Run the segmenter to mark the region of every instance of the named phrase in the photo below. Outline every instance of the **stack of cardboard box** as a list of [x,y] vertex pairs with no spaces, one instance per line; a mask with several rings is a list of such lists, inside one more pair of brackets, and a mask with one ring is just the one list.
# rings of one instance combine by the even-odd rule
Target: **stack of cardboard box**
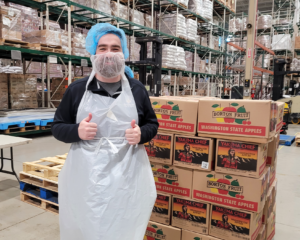
[[180,240],[199,239],[214,240],[218,239],[233,240],[243,239],[248,240],[271,240],[275,233],[274,222],[276,211],[276,154],[279,141],[278,134],[282,124],[283,112],[283,105],[270,101],[223,100],[215,98],[199,98],[192,97],[171,97],[149,98],[160,124],[159,131],[156,137],[145,145],[151,164],[158,195],[144,239],[152,239],[151,237],[159,239],[176,239]]
[[0,74],[0,110],[3,110],[8,109],[8,79],[7,74],[1,73]]
[[61,100],[68,86],[68,81],[66,79],[60,78],[52,78],[51,83],[51,99],[53,100],[57,100],[53,102],[54,106],[57,107],[61,103],[58,100]]
[[22,40],[22,25],[21,10],[10,7],[5,6],[1,6],[0,9],[0,38],[12,40]]

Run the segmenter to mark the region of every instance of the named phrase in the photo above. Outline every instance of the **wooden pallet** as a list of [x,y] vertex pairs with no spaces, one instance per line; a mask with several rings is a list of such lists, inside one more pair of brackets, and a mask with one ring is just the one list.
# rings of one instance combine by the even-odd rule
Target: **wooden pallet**
[[20,194],[21,201],[25,202],[32,205],[40,208],[47,211],[51,212],[55,214],[59,214],[59,205],[55,203],[45,200],[28,193],[24,192],[21,191]]
[[21,171],[19,177],[20,177],[20,181],[46,189],[51,191],[58,192],[58,182],[43,178]]
[[297,147],[300,147],[300,140],[299,140],[295,142]]
[[26,42],[19,40],[13,40],[0,38],[0,45],[11,46],[19,48],[22,47],[27,47],[29,43],[27,42]]
[[181,3],[177,4],[186,9],[189,8],[185,5]]
[[24,127],[17,127],[13,125],[8,128],[9,129],[4,130],[0,130],[0,134],[8,134],[21,132],[25,132],[36,131],[40,130],[40,126],[33,125],[29,125]]
[[58,182],[58,176],[64,164],[65,160],[61,158],[55,157],[47,157],[36,161],[30,162],[24,162],[23,165],[23,172],[37,176],[42,178],[51,180],[57,182]]

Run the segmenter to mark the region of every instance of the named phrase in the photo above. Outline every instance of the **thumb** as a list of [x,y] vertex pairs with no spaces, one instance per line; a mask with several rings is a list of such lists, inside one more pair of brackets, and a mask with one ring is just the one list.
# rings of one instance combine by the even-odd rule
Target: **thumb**
[[84,121],[89,122],[90,122],[92,118],[92,114],[90,112],[88,117],[84,119]]
[[132,120],[131,125],[132,128],[135,128],[136,126],[136,121],[134,120]]

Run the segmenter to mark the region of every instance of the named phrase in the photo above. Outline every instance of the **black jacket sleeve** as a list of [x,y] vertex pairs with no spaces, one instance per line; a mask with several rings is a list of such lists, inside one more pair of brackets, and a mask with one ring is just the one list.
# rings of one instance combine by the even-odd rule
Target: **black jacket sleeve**
[[150,141],[150,140],[156,136],[159,125],[158,121],[151,104],[148,93],[145,88],[144,90],[144,94],[143,109],[143,113],[144,117],[143,118],[142,125],[140,126],[141,132],[141,139],[140,144],[143,144]]
[[52,125],[52,133],[54,137],[60,141],[67,143],[71,143],[80,141],[81,139],[79,138],[78,131],[79,124],[76,123],[77,108],[74,104],[74,100],[72,96],[72,92],[68,87],[63,97],[61,102],[56,111]]

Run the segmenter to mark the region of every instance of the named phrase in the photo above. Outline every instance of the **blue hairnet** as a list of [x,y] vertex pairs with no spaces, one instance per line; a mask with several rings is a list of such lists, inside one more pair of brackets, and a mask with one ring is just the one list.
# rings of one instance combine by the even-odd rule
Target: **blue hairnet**
[[[86,38],[86,49],[91,55],[95,55],[97,49],[98,43],[101,37],[109,33],[117,35],[120,39],[123,55],[124,53],[124,57],[126,60],[129,56],[129,52],[127,46],[127,41],[126,36],[123,30],[118,28],[108,23],[99,23],[95,25],[89,30],[89,31]],[[133,78],[135,76],[134,75],[131,69],[127,66],[125,66],[125,72],[129,77]]]

